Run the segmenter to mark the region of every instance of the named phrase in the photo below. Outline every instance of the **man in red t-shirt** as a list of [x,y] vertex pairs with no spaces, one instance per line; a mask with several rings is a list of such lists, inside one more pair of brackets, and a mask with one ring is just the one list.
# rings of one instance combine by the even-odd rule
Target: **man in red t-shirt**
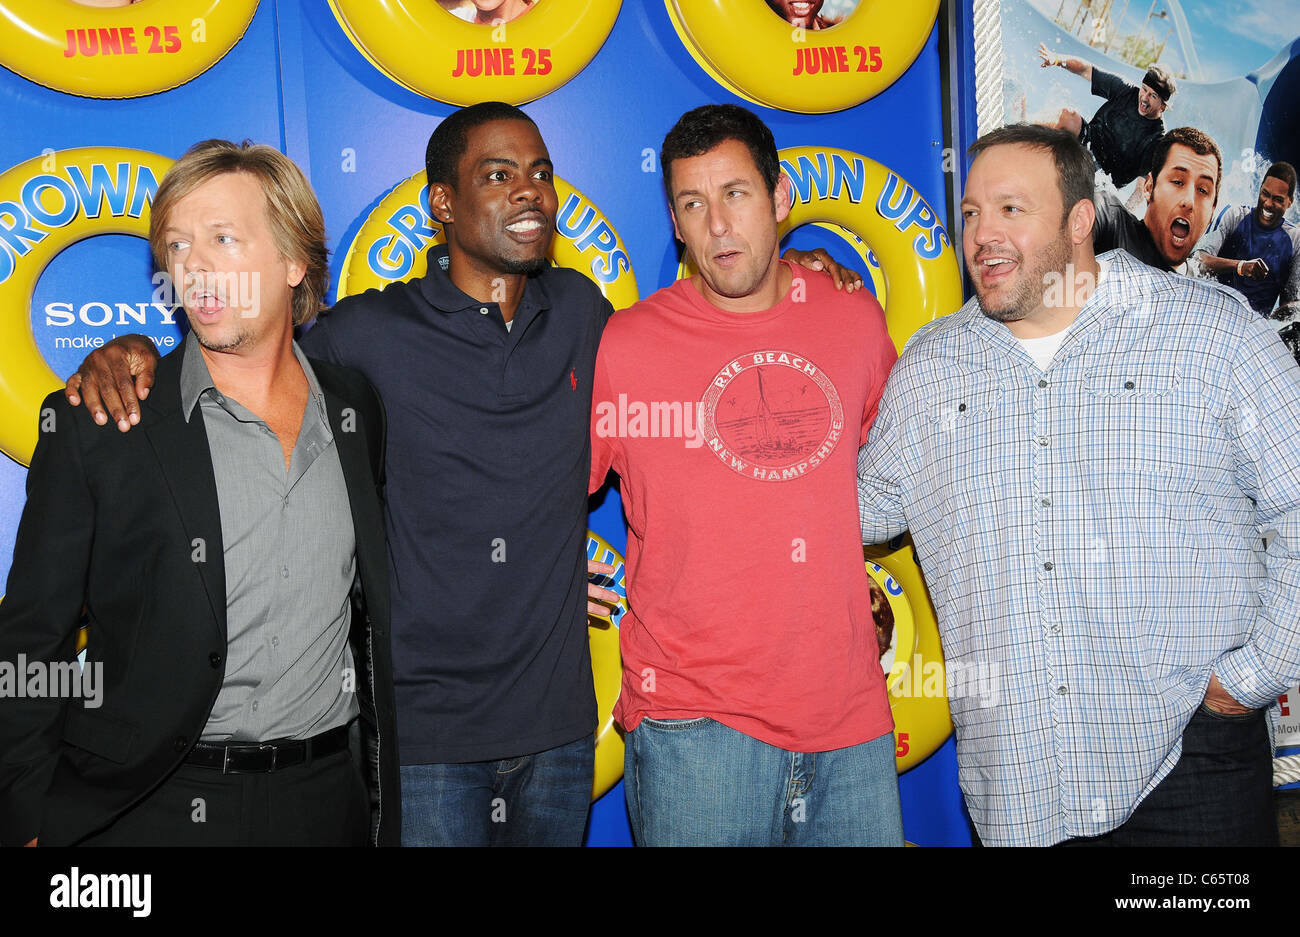
[[613,316],[605,330],[597,357],[592,414],[592,490],[599,488],[610,468],[618,474],[628,523],[628,612],[620,625],[624,683],[614,715],[627,732],[625,780],[630,817],[638,844],[809,844],[902,845],[892,727],[861,547],[856,497],[856,459],[896,354],[879,305],[867,292],[838,291],[827,276],[806,276],[778,258],[778,225],[790,212],[790,181],[781,174],[773,135],[753,113],[733,105],[708,105],[686,113],[663,141],[662,161],[675,232],[700,272]]

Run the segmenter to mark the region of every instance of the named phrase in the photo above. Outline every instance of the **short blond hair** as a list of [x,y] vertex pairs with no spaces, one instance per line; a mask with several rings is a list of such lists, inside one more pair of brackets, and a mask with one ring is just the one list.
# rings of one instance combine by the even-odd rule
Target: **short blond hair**
[[312,321],[322,308],[328,286],[328,251],[325,245],[325,227],[320,205],[306,177],[293,161],[273,147],[246,140],[239,144],[220,139],[211,139],[193,145],[166,173],[153,199],[150,218],[149,241],[154,260],[160,269],[167,270],[167,246],[165,232],[174,204],[210,179],[223,173],[245,173],[257,179],[265,199],[266,215],[276,248],[284,258],[303,263],[306,271],[302,281],[293,289],[292,320],[295,326]]

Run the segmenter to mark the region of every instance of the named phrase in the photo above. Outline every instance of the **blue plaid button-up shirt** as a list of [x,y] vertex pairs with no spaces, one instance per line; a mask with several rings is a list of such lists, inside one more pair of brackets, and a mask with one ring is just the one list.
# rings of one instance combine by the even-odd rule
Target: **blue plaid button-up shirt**
[[[1109,267],[1046,371],[1041,371],[1005,325],[984,317],[975,299],[915,334],[888,380],[873,429],[859,456],[859,495],[864,542],[877,543],[910,528],[936,610],[950,673],[970,667],[994,676],[992,695],[950,693],[962,789],[981,839],[988,844],[1050,844],[1070,837],[1100,835],[1122,824],[1181,757],[1181,733],[1203,698],[1212,673],[1243,706],[1271,707],[1300,675],[1300,371],[1270,325],[1227,288],[1146,268],[1120,251],[1102,255]],[[1278,532],[1265,551],[1260,531]]]

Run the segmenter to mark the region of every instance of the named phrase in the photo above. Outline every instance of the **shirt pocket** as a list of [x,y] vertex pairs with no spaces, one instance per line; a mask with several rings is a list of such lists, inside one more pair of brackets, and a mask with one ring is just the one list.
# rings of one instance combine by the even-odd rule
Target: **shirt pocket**
[[925,466],[915,496],[916,504],[946,511],[963,491],[988,486],[1005,473],[998,426],[1004,404],[1002,387],[988,379],[970,378],[959,382],[948,382],[936,388],[928,401],[912,420],[909,429],[910,438],[908,448],[919,453],[919,464]]
[[1091,369],[1085,375],[1084,412],[1080,413],[1077,432],[1091,437],[1086,447],[1091,455],[1091,469],[1094,475],[1139,475],[1158,479],[1175,476],[1186,478],[1192,473],[1195,459],[1195,442],[1187,433],[1188,414],[1182,392],[1182,377],[1176,369],[1155,362],[1128,365],[1109,365]]

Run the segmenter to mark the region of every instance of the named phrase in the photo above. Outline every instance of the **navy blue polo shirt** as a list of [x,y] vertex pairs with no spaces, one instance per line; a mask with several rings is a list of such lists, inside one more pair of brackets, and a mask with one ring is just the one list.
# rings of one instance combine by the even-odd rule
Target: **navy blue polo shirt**
[[592,379],[599,337],[613,309],[591,280],[573,270],[550,267],[529,278],[509,331],[497,304],[473,299],[454,286],[446,272],[446,247],[431,248],[426,276],[342,299],[300,341],[307,353],[361,371],[379,390],[386,412],[386,517],[392,588],[392,649],[401,763],[414,764],[484,761],[526,755],[569,743],[593,732],[597,721],[586,621],[586,533]]

